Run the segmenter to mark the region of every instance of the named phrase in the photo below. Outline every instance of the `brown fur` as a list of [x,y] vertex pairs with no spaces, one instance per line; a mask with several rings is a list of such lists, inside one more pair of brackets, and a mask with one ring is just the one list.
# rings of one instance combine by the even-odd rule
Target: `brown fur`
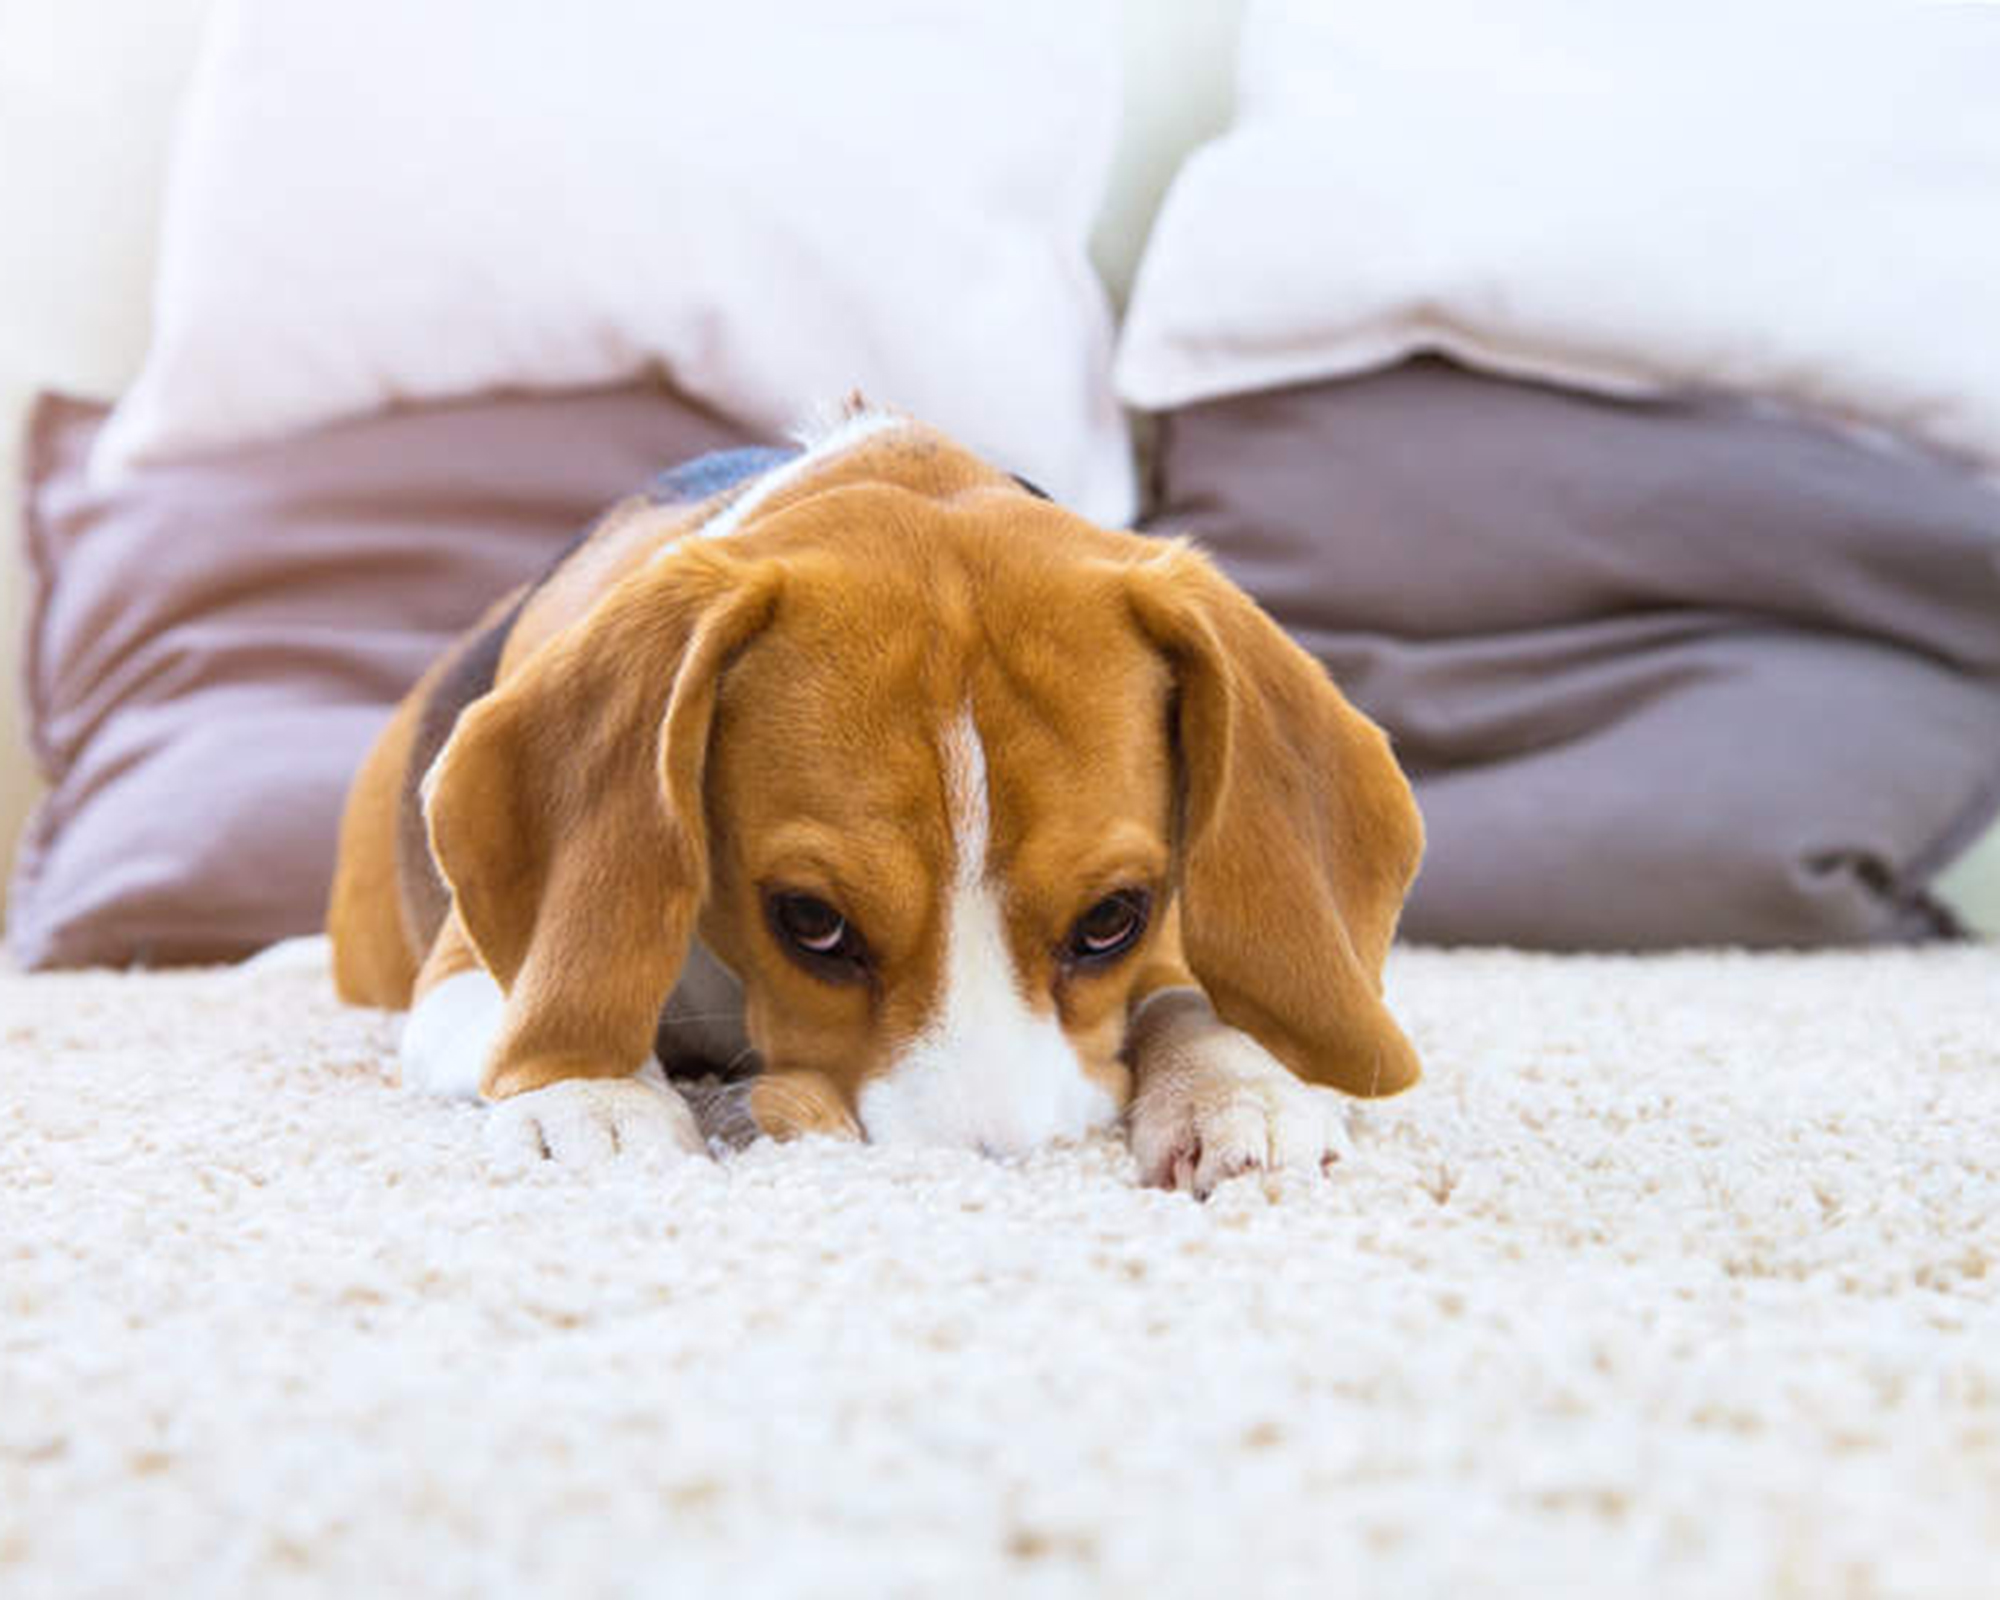
[[[851,1129],[857,1092],[923,1025],[936,994],[951,837],[936,735],[969,703],[988,755],[993,867],[1007,889],[1008,938],[1032,1004],[1055,1012],[1087,1071],[1123,1099],[1125,1020],[1136,1000],[1162,987],[1199,983],[1224,1019],[1254,1035],[1302,1078],[1360,1094],[1391,1094],[1417,1080],[1417,1058],[1380,1001],[1380,970],[1422,843],[1416,808],[1382,736],[1257,608],[1191,549],[1100,529],[1030,494],[934,433],[911,427],[867,438],[771,496],[727,540],[680,540],[715,508],[622,507],[523,607],[501,655],[495,690],[465,710],[428,779],[429,840],[456,907],[432,951],[418,950],[396,911],[395,800],[417,744],[421,684],[384,734],[351,794],[330,921],[343,996],[398,1005],[477,956],[507,992],[506,1018],[484,1087],[496,1099],[569,1077],[629,1074],[649,1053],[658,1016],[695,933],[744,981],[748,1031],[771,1076],[759,1096],[773,1126]],[[826,983],[788,958],[765,925],[765,896],[775,888],[821,895],[864,930],[876,962],[868,983]],[[1159,910],[1140,949],[1106,970],[1071,971],[1057,957],[1066,929],[1104,893],[1149,887]]]

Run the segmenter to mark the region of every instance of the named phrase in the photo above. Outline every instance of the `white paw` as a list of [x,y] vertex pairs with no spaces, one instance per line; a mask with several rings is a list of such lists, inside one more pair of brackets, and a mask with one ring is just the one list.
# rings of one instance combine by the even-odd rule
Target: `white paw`
[[1320,1174],[1351,1151],[1346,1099],[1336,1091],[1303,1083],[1247,1033],[1212,1021],[1163,1036],[1152,1044],[1138,1064],[1139,1087],[1128,1114],[1131,1143],[1144,1184],[1189,1191],[1204,1200],[1224,1181],[1250,1171]]
[[628,1156],[676,1161],[707,1150],[688,1102],[668,1083],[658,1062],[650,1062],[632,1077],[619,1079],[570,1079],[508,1098],[491,1106],[485,1134],[489,1155],[502,1166],[521,1167],[547,1160],[578,1168]]
[[399,1049],[402,1086],[418,1092],[463,1099],[478,1099],[485,1064],[503,1019],[505,999],[496,981],[481,968],[460,972],[435,984],[415,1005],[405,1020]]

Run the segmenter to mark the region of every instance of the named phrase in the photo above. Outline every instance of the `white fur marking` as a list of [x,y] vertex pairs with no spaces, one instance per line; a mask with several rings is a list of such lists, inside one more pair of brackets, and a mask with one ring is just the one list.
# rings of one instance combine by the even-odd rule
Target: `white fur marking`
[[1117,1110],[1108,1092],[1087,1078],[1055,1015],[1032,1011],[1020,991],[1006,932],[1002,898],[986,873],[991,821],[986,757],[969,711],[948,730],[942,743],[955,856],[948,905],[943,989],[931,1023],[885,1074],[863,1088],[857,1110],[870,1139],[882,1143],[943,1143],[1017,1154],[1054,1138],[1073,1138],[1109,1119]]
[[[800,439],[807,447],[794,459],[752,481],[730,504],[695,531],[695,538],[722,539],[738,531],[757,508],[781,490],[872,435],[906,425],[906,419],[894,413],[862,410],[844,418],[829,430]],[[673,546],[669,546],[653,559],[660,560]]]
[[407,1088],[453,1098],[478,1098],[488,1054],[501,1022],[505,999],[496,981],[483,970],[474,969],[446,978],[427,991],[410,1012],[403,1029],[400,1048],[402,1084]]
[[983,743],[968,709],[947,733],[941,745],[954,850],[954,887],[961,891],[979,890],[986,877],[991,828],[989,773]]

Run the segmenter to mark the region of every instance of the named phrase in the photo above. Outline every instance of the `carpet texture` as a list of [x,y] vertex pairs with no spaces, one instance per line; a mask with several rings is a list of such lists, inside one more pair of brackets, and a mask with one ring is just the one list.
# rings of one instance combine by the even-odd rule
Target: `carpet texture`
[[762,1144],[714,1163],[509,1176],[486,1166],[476,1108],[425,1103],[388,1087],[393,1022],[333,1005],[321,970],[0,979],[0,1595],[253,1595],[1240,1595],[1993,1596],[2000,1568],[2000,951],[1592,959],[1399,952],[1390,991],[1431,1069],[1424,1088],[1355,1114],[1356,1154],[1324,1182],[1239,1180],[1206,1204],[1138,1188],[1114,1139],[1008,1166],[961,1154]]

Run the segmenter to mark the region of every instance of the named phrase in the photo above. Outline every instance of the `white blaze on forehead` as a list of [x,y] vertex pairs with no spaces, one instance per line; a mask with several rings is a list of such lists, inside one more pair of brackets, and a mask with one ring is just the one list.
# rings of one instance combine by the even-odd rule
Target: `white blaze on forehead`
[[991,834],[990,783],[985,749],[969,709],[946,730],[940,747],[954,851],[953,886],[956,891],[976,891],[985,879]]
[[942,981],[929,1023],[885,1073],[864,1087],[857,1106],[868,1137],[881,1143],[942,1143],[1015,1154],[1055,1138],[1075,1137],[1116,1114],[1111,1094],[1089,1079],[1051,1009],[1038,1014],[1026,1001],[1007,937],[1002,892],[988,872],[992,808],[985,751],[969,711],[945,730],[941,744],[954,854],[946,896]]
[[[726,507],[693,532],[695,537],[706,539],[724,538],[738,531],[762,504],[865,439],[908,424],[906,419],[894,413],[862,410],[847,415],[829,428],[800,437],[805,447],[797,457],[751,481]],[[669,552],[664,549],[655,561]]]

